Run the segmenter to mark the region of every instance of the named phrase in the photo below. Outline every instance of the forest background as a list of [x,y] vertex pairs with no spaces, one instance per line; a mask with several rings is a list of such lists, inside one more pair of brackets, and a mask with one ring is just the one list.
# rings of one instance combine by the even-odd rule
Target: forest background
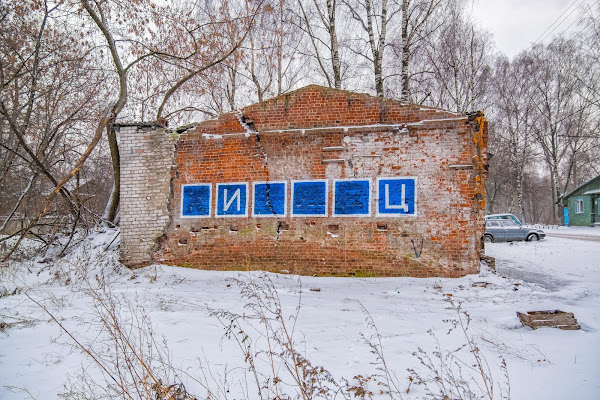
[[202,0],[196,1],[124,0],[0,1],[0,230],[23,237],[28,233],[49,244],[54,234],[96,224],[118,225],[119,183],[119,142],[115,124],[126,122],[168,122],[169,128],[178,129],[312,83],[461,112],[483,110],[489,123],[490,176],[487,185],[487,213],[512,212],[528,223],[561,224],[563,196],[600,173],[600,3],[572,7],[575,17],[569,31],[552,29],[511,59],[498,50],[490,32],[473,21],[470,0]]

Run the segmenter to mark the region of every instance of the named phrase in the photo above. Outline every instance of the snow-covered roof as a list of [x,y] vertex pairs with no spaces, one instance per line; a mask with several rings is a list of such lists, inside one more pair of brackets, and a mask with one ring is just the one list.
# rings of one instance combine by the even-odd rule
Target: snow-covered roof
[[[564,199],[566,199],[575,193],[580,189],[593,182],[597,180],[598,180],[600,184],[600,175],[593,178],[579,186],[564,196]],[[583,194],[587,194],[589,193],[585,193]]]

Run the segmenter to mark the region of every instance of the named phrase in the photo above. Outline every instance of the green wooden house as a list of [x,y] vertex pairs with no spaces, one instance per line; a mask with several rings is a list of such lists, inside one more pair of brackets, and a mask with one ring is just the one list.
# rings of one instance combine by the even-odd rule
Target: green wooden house
[[597,176],[566,195],[563,200],[564,210],[564,224],[570,226],[589,226],[600,225],[600,209],[599,205],[600,189],[600,176]]

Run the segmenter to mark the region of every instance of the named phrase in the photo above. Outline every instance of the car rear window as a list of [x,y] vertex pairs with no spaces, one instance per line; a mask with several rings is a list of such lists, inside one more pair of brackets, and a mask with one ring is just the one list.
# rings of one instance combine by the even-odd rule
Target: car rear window
[[502,223],[503,226],[508,227],[518,227],[519,225],[515,222],[511,220],[503,220]]

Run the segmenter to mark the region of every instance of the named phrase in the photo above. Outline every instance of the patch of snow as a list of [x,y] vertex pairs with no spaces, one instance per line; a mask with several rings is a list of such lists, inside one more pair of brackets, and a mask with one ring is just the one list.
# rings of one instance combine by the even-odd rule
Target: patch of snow
[[247,137],[256,133],[256,131],[252,130],[247,123],[244,122],[244,117],[241,111],[242,110],[236,110],[234,112],[238,119],[240,123],[245,129],[246,130],[245,135]]
[[203,133],[202,136],[203,138],[208,139],[222,139],[224,135],[222,134],[209,134]]
[[[345,133],[350,129],[378,128],[400,128],[399,132],[403,132],[407,131],[406,126],[411,124],[401,123],[403,124],[379,124],[361,125],[339,126],[316,127],[312,128],[297,128],[281,129],[267,130],[264,132],[300,132],[303,134],[307,131],[323,130],[327,130],[342,129]],[[459,119],[465,119],[463,118],[456,118]]]
[[559,226],[552,229],[547,229],[546,232],[551,234],[555,232],[562,235],[585,236],[591,236],[600,237],[600,227],[594,227],[572,226],[567,227],[565,226]]

